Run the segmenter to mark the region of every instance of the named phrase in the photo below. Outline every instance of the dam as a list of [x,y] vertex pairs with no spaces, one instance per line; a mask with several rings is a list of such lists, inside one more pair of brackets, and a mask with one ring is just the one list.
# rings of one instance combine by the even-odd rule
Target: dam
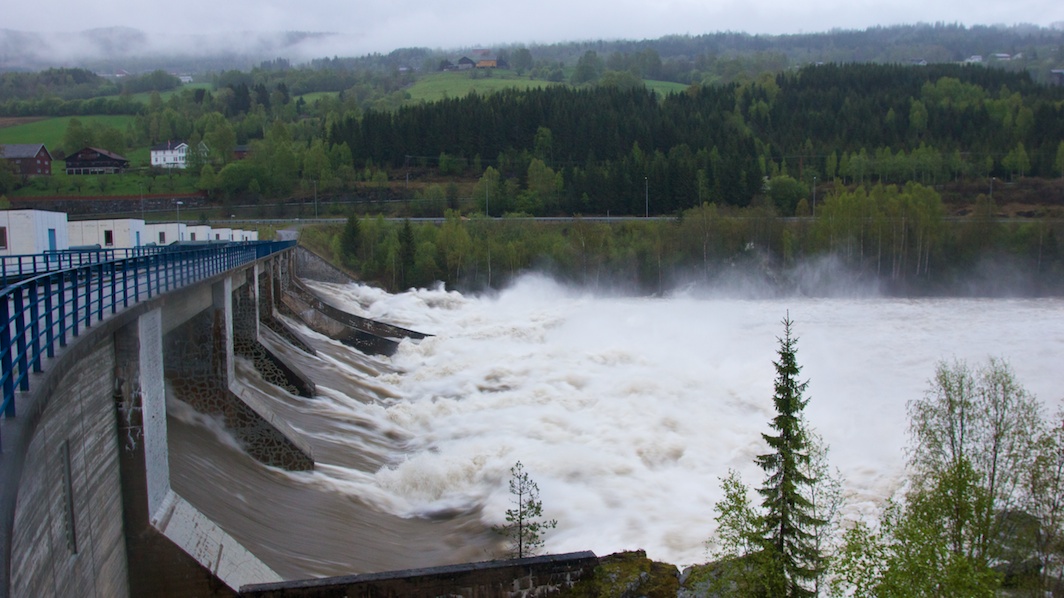
[[314,492],[317,465],[371,473],[382,465],[378,444],[400,445],[408,439],[364,421],[303,418],[302,412],[329,407],[317,398],[337,386],[372,402],[375,389],[352,378],[350,371],[378,372],[387,365],[373,356],[393,353],[400,340],[426,335],[342,312],[318,298],[300,276],[329,280],[338,273],[291,242],[254,242],[171,248],[151,248],[77,264],[36,261],[6,280],[0,307],[3,404],[0,422],[0,596],[185,596],[298,595],[287,581],[403,569],[400,574],[327,582],[341,588],[356,584],[422,584],[424,595],[434,595],[459,579],[468,587],[504,587],[520,577],[525,588],[577,577],[595,560],[589,552],[542,559],[540,564],[460,565],[489,559],[497,542],[471,514],[450,513],[438,518],[406,518],[388,514],[341,493]]
[[[425,582],[422,594],[405,590],[390,595],[458,594],[456,576],[484,573],[466,561],[488,561],[497,540],[488,531],[507,507],[505,470],[518,458],[536,474],[548,516],[559,521],[545,548],[564,555],[608,554],[641,547],[651,559],[679,565],[703,563],[721,477],[729,468],[756,484],[760,434],[771,417],[772,363],[779,318],[789,310],[799,327],[799,355],[810,384],[809,420],[832,448],[831,458],[845,476],[848,518],[875,517],[880,504],[903,482],[907,401],[922,395],[937,360],[960,358],[976,365],[992,354],[1011,361],[1022,384],[1055,409],[1062,404],[1055,373],[1064,342],[1060,298],[888,298],[871,293],[828,297],[714,297],[687,290],[666,297],[604,296],[531,275],[497,294],[465,295],[440,287],[393,294],[319,273],[299,249],[283,249],[211,272],[209,261],[169,268],[158,260],[123,269],[134,276],[124,288],[105,265],[77,279],[106,281],[90,289],[91,325],[48,358],[46,333],[27,324],[8,355],[34,354],[32,336],[40,340],[41,363],[12,361],[14,372],[28,371],[28,390],[16,392],[16,414],[0,420],[5,579],[0,595],[328,595],[322,585]],[[398,334],[358,330],[357,315],[428,335],[394,344]],[[159,397],[166,399],[166,459],[157,457]],[[155,343],[163,365],[126,357]],[[146,273],[155,281],[170,280],[168,292],[147,296]],[[8,295],[8,307],[31,312],[29,290],[20,298]],[[109,297],[129,294],[131,306],[110,314]],[[166,463],[168,483],[157,489],[159,474],[146,463]],[[144,308],[132,302],[139,287]],[[293,271],[300,280],[283,289]],[[220,395],[237,397],[247,410]]]

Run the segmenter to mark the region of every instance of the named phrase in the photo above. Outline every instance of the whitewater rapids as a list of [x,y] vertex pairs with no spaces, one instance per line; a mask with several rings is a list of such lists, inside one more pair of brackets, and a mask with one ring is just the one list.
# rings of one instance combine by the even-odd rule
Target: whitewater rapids
[[[548,552],[591,550],[600,555],[627,549],[645,549],[651,558],[681,565],[704,562],[722,477],[733,468],[753,487],[763,480],[753,458],[766,449],[761,437],[772,415],[773,365],[785,315],[793,319],[802,380],[808,380],[806,418],[830,447],[830,462],[844,476],[848,517],[871,517],[904,480],[907,402],[922,396],[940,360],[964,359],[976,367],[993,355],[1009,361],[1021,383],[1054,411],[1061,402],[1059,366],[1064,350],[1064,301],[1057,299],[927,299],[849,298],[723,299],[681,293],[662,298],[608,297],[568,288],[534,275],[495,295],[474,296],[438,289],[392,294],[361,285],[314,285],[320,294],[347,311],[434,335],[421,341],[404,341],[392,358],[368,358],[301,327],[319,349],[319,357],[291,355],[319,385],[319,397],[301,400],[260,382],[289,422],[313,445],[318,469],[309,473],[283,473],[253,463],[196,416],[172,409],[171,437],[175,485],[286,578],[345,574],[486,559],[497,555],[501,545],[490,531],[510,509],[509,468],[520,460],[539,486],[545,516],[559,522],[545,537]],[[238,371],[243,380],[256,377],[246,363]],[[204,479],[217,481],[218,490],[203,490]]]

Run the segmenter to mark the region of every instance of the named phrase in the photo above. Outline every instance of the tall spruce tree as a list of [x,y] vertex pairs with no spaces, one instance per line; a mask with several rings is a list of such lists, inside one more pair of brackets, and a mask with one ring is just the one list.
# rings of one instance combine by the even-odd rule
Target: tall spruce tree
[[825,522],[814,516],[809,494],[813,481],[810,472],[811,457],[809,439],[801,414],[809,399],[802,398],[808,383],[798,381],[800,369],[795,359],[797,338],[792,336],[792,321],[787,314],[783,321],[784,335],[779,340],[778,361],[774,362],[776,373],[774,403],[777,413],[770,425],[776,434],[762,434],[772,452],[757,456],[756,462],[766,474],[764,485],[757,490],[762,497],[762,532],[763,552],[769,565],[764,588],[768,595],[794,597],[815,595],[808,586],[815,581],[823,567],[823,559],[815,544],[813,530]]

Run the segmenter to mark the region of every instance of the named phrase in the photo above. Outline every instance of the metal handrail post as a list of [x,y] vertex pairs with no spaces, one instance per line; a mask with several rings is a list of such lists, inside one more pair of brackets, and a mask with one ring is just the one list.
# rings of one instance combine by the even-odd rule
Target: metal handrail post
[[67,291],[67,273],[61,272],[59,276],[59,287],[58,291],[59,305],[59,339],[60,347],[66,347],[67,315],[67,307],[68,303],[66,295]]
[[0,320],[3,324],[3,329],[0,333],[0,360],[2,383],[3,397],[0,401],[4,406],[4,414],[8,417],[15,417],[15,407],[14,400],[6,398],[14,396],[14,380],[13,361],[11,351],[12,346],[10,332],[11,319],[8,298],[4,297],[0,302]]
[[40,311],[38,285],[37,281],[33,281],[29,286],[30,314],[30,324],[31,344],[33,358],[32,361],[33,372],[37,373],[41,373],[41,362],[40,357],[41,353],[40,344]]
[[49,358],[54,358],[54,349],[55,337],[53,307],[52,282],[54,277],[48,276],[44,281],[45,324],[46,330],[46,356]]
[[28,378],[26,374],[28,367],[27,345],[25,334],[25,318],[23,288],[17,288],[14,293],[15,323],[15,344],[17,351],[18,377],[20,390],[24,391],[28,391]]

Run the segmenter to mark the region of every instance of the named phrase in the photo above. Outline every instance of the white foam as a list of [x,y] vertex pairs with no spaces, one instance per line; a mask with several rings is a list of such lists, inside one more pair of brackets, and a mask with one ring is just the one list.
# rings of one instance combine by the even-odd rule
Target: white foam
[[[732,467],[753,487],[763,480],[752,459],[765,448],[761,437],[772,415],[773,363],[786,312],[794,321],[802,377],[809,380],[807,417],[831,447],[831,462],[844,473],[851,513],[867,517],[903,480],[907,402],[922,395],[938,361],[958,357],[979,365],[991,354],[1009,359],[1023,385],[1053,407],[1062,400],[1055,373],[1064,350],[1064,303],[1060,300],[907,300],[856,298],[747,300],[698,298],[687,292],[662,299],[593,297],[533,276],[492,297],[468,297],[440,288],[391,295],[364,286],[318,286],[338,305],[389,322],[437,335],[419,342],[404,342],[390,364],[398,371],[371,380],[399,398],[380,401],[372,415],[405,439],[403,451],[387,458],[391,465],[371,474],[371,479],[341,477],[335,484],[403,517],[479,509],[485,525],[500,524],[509,505],[508,470],[519,459],[540,487],[546,517],[558,519],[558,528],[547,535],[548,551],[592,550],[599,554],[643,547],[651,557],[681,565],[705,560],[704,544],[714,529],[713,505],[720,497],[719,480]],[[333,415],[356,406],[337,399],[328,408]]]

